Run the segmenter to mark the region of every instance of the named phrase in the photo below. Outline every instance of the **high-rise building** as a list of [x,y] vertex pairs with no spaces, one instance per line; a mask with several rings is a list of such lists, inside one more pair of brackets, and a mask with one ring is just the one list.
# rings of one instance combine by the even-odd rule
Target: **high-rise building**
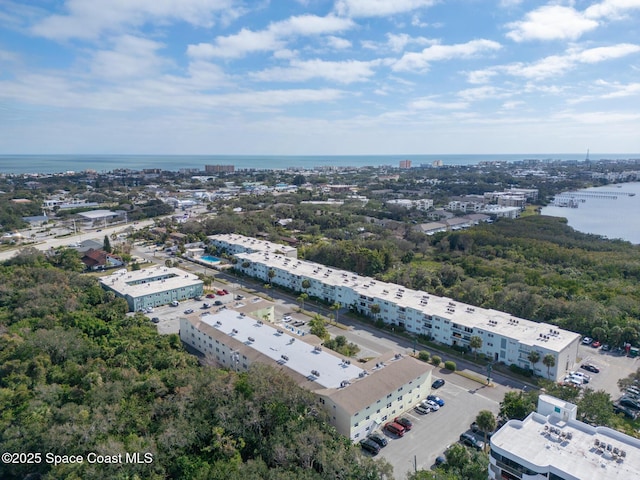
[[205,165],[205,172],[208,173],[232,173],[236,170],[235,169],[234,165]]
[[402,169],[410,169],[412,164],[411,160],[401,160],[399,163],[399,168]]

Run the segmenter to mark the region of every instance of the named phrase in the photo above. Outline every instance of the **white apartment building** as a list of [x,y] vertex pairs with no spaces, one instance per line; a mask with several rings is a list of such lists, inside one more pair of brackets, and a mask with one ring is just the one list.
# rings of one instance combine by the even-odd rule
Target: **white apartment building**
[[589,425],[576,420],[576,406],[572,404],[547,395],[539,395],[538,412],[533,412],[523,420],[511,420],[491,437],[491,449],[489,471],[489,480],[518,480],[522,479],[533,480],[541,479],[550,480],[594,480],[598,479],[617,480],[640,479],[640,440],[607,427]]
[[417,210],[426,211],[433,208],[434,204],[433,200],[424,198],[415,200],[409,199],[393,199],[386,202],[387,205],[394,205],[402,207],[408,209],[415,207]]
[[[236,253],[237,262],[234,267],[246,275],[300,292],[305,291],[308,295],[332,304],[336,302],[359,313],[377,318],[388,324],[397,325],[413,333],[427,335],[439,342],[447,345],[468,346],[473,335],[482,338],[482,346],[477,352],[490,357],[493,361],[517,365],[522,368],[533,368],[536,374],[558,380],[576,365],[580,335],[549,324],[535,322],[513,316],[504,312],[476,307],[408,288],[318,264],[272,253],[267,251]],[[542,360],[548,353],[555,357],[555,365],[547,371],[540,361],[533,366],[527,357],[532,350],[538,351]],[[305,290],[302,285],[307,279],[310,287]]]
[[262,252],[278,254],[292,258],[297,258],[297,249],[294,247],[274,243],[234,234],[220,234],[207,236],[211,244],[231,255],[247,252]]
[[203,294],[203,282],[195,275],[177,268],[170,268],[163,266],[159,266],[152,268],[143,269],[136,271],[118,270],[112,274],[99,279],[101,285],[104,289],[112,291],[118,296],[123,298],[127,301],[130,311],[137,311],[152,307],[169,304],[169,303],[195,297]]
[[219,365],[237,371],[247,371],[254,362],[266,363],[280,369],[300,386],[316,394],[319,402],[328,413],[331,421],[339,433],[353,440],[364,438],[383,424],[410,409],[429,394],[431,386],[431,366],[414,358],[390,353],[364,364],[355,365],[347,358],[320,346],[320,339],[312,335],[297,336],[285,329],[270,324],[260,319],[264,317],[259,313],[249,311],[256,307],[250,305],[240,311],[228,309],[216,313],[199,316],[195,313],[180,319],[180,337],[182,341]]

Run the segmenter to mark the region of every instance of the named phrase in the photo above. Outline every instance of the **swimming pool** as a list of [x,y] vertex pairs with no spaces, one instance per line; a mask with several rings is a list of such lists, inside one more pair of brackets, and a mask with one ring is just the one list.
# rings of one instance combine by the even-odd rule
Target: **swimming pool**
[[210,255],[204,255],[199,258],[202,260],[211,263],[216,263],[220,262],[220,259],[217,257]]

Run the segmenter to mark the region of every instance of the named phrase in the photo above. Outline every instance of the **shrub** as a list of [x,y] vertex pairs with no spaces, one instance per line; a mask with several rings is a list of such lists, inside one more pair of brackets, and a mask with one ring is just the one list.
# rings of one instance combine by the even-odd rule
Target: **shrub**
[[431,357],[431,360],[434,365],[434,366],[438,367],[442,361],[441,357],[435,355]]
[[456,363],[452,361],[446,361],[444,364],[444,368],[451,371],[456,371]]
[[530,377],[533,376],[533,372],[531,369],[527,369],[520,367],[519,366],[515,364],[510,364],[509,368],[512,372],[526,377]]
[[428,362],[430,358],[430,354],[428,351],[422,350],[421,350],[418,355],[419,360],[420,360],[424,362]]

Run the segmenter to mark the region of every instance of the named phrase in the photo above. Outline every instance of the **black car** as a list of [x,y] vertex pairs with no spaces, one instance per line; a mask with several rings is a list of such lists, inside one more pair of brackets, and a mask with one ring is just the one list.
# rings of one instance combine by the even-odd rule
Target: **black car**
[[475,448],[477,450],[482,450],[484,447],[484,442],[477,440],[473,435],[466,433],[462,433],[460,436],[460,442],[464,444],[465,445]]
[[627,418],[633,420],[637,418],[638,414],[639,413],[627,407],[621,405],[615,404],[614,403],[613,408],[615,414],[622,414]]
[[379,434],[375,433],[371,434],[368,438],[373,441],[381,447],[385,447],[388,443],[387,439],[383,436]]
[[640,410],[640,401],[639,401],[632,397],[628,396],[624,396],[620,398],[619,403],[622,406],[630,408],[634,410]]
[[158,322],[159,324],[160,319],[157,317],[153,317],[151,320],[152,322],[157,324]]
[[438,389],[445,385],[445,380],[443,379],[436,379],[432,384],[432,388],[434,389]]
[[378,454],[380,450],[380,446],[372,440],[370,439],[364,439],[360,441],[361,448],[369,452],[373,455],[377,455]]
[[599,373],[600,370],[594,365],[590,364],[584,364],[580,366],[583,369],[593,373]]
[[408,419],[404,417],[395,417],[394,422],[398,424],[403,426],[407,431],[411,430],[413,426],[412,422]]

